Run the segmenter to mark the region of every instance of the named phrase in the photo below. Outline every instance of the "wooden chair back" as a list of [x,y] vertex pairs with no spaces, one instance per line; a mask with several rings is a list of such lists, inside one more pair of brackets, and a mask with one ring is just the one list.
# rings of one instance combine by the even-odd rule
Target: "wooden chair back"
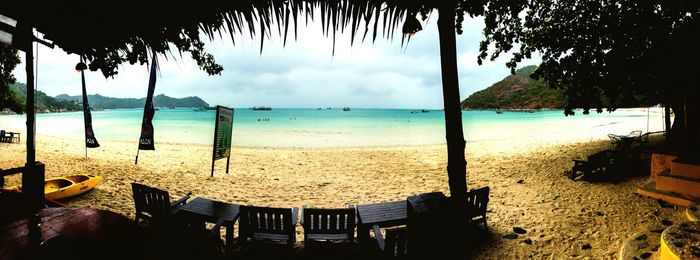
[[489,193],[490,189],[488,186],[477,189],[472,190],[467,193],[467,208],[468,220],[474,223],[483,223],[484,227],[487,228],[486,217],[487,210],[487,206],[489,201]]
[[405,258],[409,255],[408,240],[408,230],[406,226],[400,227],[386,228],[383,236],[381,230],[376,224],[373,228],[374,233],[378,243],[379,249],[383,252],[386,257],[391,258]]
[[353,241],[356,224],[356,209],[352,206],[348,208],[332,208],[328,209],[316,208],[302,208],[302,225],[304,229],[304,243],[310,240],[321,241],[336,241],[340,240],[345,241]]
[[[159,218],[170,213],[171,204],[168,192],[152,187],[137,183],[132,183],[132,189],[136,212],[136,221],[138,224],[139,218],[148,219]],[[150,215],[145,215],[144,213],[148,213]]]
[[295,240],[296,232],[295,234],[296,217],[298,210],[297,208],[279,208],[267,207],[245,206],[240,206],[239,233],[239,240],[244,242],[248,239],[259,240],[282,241],[292,245]]
[[630,137],[637,137],[641,136],[642,132],[641,130],[634,130],[636,131],[631,131],[629,135],[627,136]]

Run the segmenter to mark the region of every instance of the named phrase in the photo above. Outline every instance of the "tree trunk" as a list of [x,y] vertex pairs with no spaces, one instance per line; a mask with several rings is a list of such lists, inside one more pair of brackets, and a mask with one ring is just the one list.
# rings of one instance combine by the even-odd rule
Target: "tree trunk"
[[685,95],[683,92],[672,95],[670,106],[674,113],[674,118],[672,126],[670,130],[671,140],[670,139],[671,151],[682,156],[693,155],[697,155],[700,151],[700,101],[697,96],[690,94]]
[[448,160],[447,170],[449,181],[450,193],[453,200],[458,203],[464,203],[466,200],[466,195],[467,189],[466,178],[465,142],[463,132],[460,100],[457,67],[455,29],[455,5],[453,1],[446,1],[439,8],[439,17],[438,22],[440,45],[441,66],[444,106]]

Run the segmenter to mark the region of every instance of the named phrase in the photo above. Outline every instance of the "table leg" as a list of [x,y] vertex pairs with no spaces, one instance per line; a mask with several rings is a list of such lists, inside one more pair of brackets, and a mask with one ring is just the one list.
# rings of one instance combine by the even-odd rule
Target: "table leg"
[[369,240],[370,235],[369,233],[370,231],[369,226],[363,224],[359,224],[361,225],[358,225],[358,238],[360,246],[361,247],[367,247]]
[[225,237],[226,241],[226,252],[232,252],[233,247],[234,235],[234,224],[232,221],[231,223],[226,225],[226,232]]

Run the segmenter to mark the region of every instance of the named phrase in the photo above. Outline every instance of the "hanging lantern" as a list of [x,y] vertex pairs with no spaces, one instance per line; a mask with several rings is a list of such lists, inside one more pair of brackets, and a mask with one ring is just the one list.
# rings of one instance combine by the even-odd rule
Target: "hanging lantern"
[[412,36],[417,32],[422,30],[422,27],[415,15],[409,15],[406,20],[403,26],[402,31],[404,34],[408,34]]
[[87,69],[87,65],[83,62],[82,61],[78,63],[77,63],[75,67],[75,70],[79,72]]

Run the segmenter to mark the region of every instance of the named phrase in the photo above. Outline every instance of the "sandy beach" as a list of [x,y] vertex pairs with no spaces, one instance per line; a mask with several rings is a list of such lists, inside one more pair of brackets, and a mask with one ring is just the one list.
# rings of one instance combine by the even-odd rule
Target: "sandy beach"
[[[102,148],[89,150],[87,160],[82,142],[39,134],[37,138],[37,160],[46,163],[46,177],[87,172],[104,176],[104,182],[88,193],[66,202],[71,206],[87,206],[115,211],[133,219],[134,213],[130,182],[138,182],[168,190],[174,198],[190,192],[197,196],[235,203],[268,206],[299,207],[306,205],[320,207],[342,207],[348,204],[372,203],[404,199],[408,196],[425,192],[440,191],[449,194],[446,170],[446,145],[330,148],[296,148],[234,147],[231,159],[231,173],[225,174],[225,160],[217,161],[215,177],[210,177],[211,145],[158,143],[155,151],[141,151],[138,165],[134,165],[136,143],[116,142],[102,142]],[[608,259],[617,257],[622,242],[635,233],[664,219],[675,222],[683,220],[681,209],[661,208],[656,201],[635,194],[634,190],[647,179],[648,173],[616,183],[602,183],[574,182],[563,176],[563,172],[571,168],[572,160],[606,148],[610,144],[604,139],[592,140],[586,139],[555,143],[539,141],[501,142],[496,141],[468,143],[466,154],[468,165],[467,182],[469,188],[491,186],[488,223],[492,239],[472,256],[477,259],[550,259],[577,258]],[[24,136],[21,144],[0,144],[0,169],[23,165],[25,160]],[[528,232],[513,240],[504,238],[515,226],[522,227]],[[6,177],[6,186],[20,184],[19,176]],[[582,249],[583,244],[590,244],[590,249]],[[297,228],[299,239],[302,229]],[[532,244],[524,243],[528,237]]]

